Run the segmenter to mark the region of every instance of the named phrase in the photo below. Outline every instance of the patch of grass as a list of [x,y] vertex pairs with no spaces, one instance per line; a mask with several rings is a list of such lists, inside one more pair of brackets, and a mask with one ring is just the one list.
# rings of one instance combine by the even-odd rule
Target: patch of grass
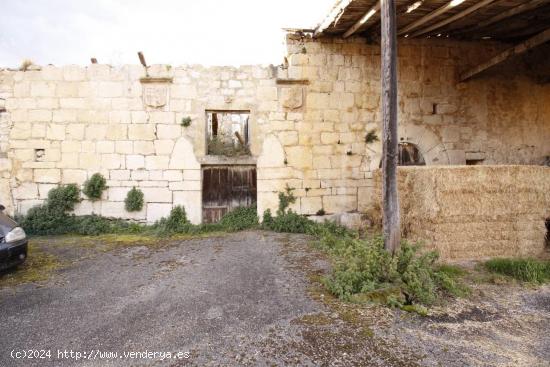
[[28,253],[28,257],[24,263],[15,268],[0,274],[0,287],[11,287],[26,283],[46,281],[63,265],[56,256],[46,253],[29,243]]
[[540,284],[550,281],[550,261],[545,261],[533,259],[521,259],[499,258],[497,259],[492,259],[484,263],[486,269],[491,272],[511,277],[520,281]]

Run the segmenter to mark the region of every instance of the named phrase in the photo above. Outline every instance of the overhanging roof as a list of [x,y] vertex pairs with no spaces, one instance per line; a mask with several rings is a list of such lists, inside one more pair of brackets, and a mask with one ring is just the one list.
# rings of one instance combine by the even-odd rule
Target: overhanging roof
[[[397,9],[397,26],[399,36],[412,38],[441,37],[470,40],[483,39],[492,39],[507,42],[520,42],[542,32],[550,27],[550,0],[411,0],[395,0]],[[332,10],[315,30],[314,35],[330,35],[347,37],[353,34],[378,37],[380,21],[379,0],[338,0]]]

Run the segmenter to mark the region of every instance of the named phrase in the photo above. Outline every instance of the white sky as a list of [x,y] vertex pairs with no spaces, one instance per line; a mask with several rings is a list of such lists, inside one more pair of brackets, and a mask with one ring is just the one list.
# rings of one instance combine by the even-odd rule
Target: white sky
[[0,0],[0,66],[18,67],[22,60],[27,58],[40,65],[89,64],[90,57],[96,57],[100,63],[117,64],[138,63],[137,51],[143,51],[148,64],[166,63],[174,65],[198,63],[207,65],[280,64],[284,53],[282,27],[313,28],[329,11],[336,0],[112,0]]

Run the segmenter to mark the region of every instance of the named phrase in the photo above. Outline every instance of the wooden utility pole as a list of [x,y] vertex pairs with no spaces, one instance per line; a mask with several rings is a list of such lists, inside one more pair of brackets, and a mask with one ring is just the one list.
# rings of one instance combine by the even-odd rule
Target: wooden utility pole
[[382,106],[383,129],[382,136],[383,143],[382,160],[383,219],[383,229],[385,249],[393,253],[400,246],[400,219],[397,183],[398,147],[397,96],[397,49],[395,0],[381,0],[381,50]]

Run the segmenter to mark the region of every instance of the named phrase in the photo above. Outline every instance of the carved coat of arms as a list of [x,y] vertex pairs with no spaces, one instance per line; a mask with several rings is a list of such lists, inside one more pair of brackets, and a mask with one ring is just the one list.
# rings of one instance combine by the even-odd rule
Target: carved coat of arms
[[168,94],[168,89],[167,85],[143,85],[143,96],[144,104],[151,107],[156,108],[161,107],[167,104]]

